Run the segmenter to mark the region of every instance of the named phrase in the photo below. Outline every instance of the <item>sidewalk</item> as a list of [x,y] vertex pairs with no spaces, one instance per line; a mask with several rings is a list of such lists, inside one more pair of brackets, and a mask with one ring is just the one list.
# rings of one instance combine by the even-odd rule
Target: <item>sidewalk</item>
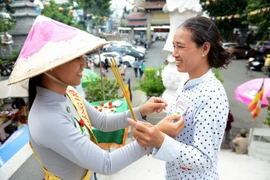
[[[220,180],[270,180],[270,163],[259,160],[254,158],[247,155],[239,155],[234,153],[229,150],[221,150],[219,154],[218,172],[219,174]],[[124,169],[113,175],[108,176],[102,175],[98,175],[98,180],[127,180],[125,179],[134,180],[164,180],[165,168],[165,162],[161,161],[150,156],[145,156],[129,166]]]

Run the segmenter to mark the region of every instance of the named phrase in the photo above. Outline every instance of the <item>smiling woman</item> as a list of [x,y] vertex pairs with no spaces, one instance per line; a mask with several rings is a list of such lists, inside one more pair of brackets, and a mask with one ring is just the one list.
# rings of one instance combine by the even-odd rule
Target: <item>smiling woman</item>
[[[96,138],[92,131],[92,127],[105,132],[113,131],[124,128],[128,126],[126,119],[132,116],[130,110],[116,114],[104,114],[99,111],[83,98],[73,86],[79,85],[82,77],[83,68],[85,67],[84,54],[94,50],[106,44],[106,41],[90,34],[42,16],[38,16],[25,42],[9,80],[10,84],[19,82],[25,79],[29,79],[29,107],[30,111],[28,120],[30,144],[35,156],[42,166],[46,180],[58,180],[63,179],[82,180],[95,180],[95,173],[110,174],[117,172],[148,153],[153,149],[151,148],[145,149],[140,147],[136,141],[129,144],[110,153],[98,147]],[[142,117],[160,111],[165,108],[167,104],[163,100],[153,98],[144,104],[134,109],[137,118],[142,121]],[[165,119],[169,124],[168,119],[176,117],[170,117]]]
[[230,55],[221,45],[221,38],[218,29],[212,21],[203,17],[195,17],[186,20],[175,33],[173,41],[174,49],[173,55],[176,61],[176,65],[179,72],[187,72],[190,78],[184,80],[180,83],[176,92],[166,111],[167,115],[181,113],[184,119],[185,126],[181,132],[177,134],[175,140],[166,135],[162,140],[159,130],[130,120],[129,123],[135,127],[133,135],[142,147],[151,146],[156,146],[153,152],[153,156],[161,160],[166,161],[166,180],[181,179],[206,179],[211,180],[218,179],[217,166],[219,149],[222,141],[228,115],[229,107],[227,96],[225,91],[221,83],[212,72],[212,68],[219,68],[226,67],[230,62]]

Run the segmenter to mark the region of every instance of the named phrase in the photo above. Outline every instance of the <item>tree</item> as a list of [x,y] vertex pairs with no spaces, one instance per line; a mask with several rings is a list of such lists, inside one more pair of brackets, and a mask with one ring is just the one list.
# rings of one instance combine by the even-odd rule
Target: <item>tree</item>
[[10,15],[13,14],[15,12],[14,9],[12,9],[10,5],[12,2],[12,0],[0,0],[0,24],[1,24],[0,28],[0,32],[7,32],[7,31],[12,29],[13,28],[14,28],[16,20],[15,22],[15,19]]
[[266,8],[270,6],[270,1],[268,0],[248,0],[248,4],[246,8],[247,13],[248,12],[251,12],[255,10],[260,10],[259,12],[253,15],[249,15],[247,19],[250,24],[253,25],[257,26],[257,29],[254,34],[256,38],[257,39],[264,40],[268,40],[269,36],[269,29],[268,29],[270,26],[270,11],[267,11]]
[[105,21],[106,23],[108,16],[109,18],[112,13],[112,12],[110,9],[111,4],[110,1],[112,0],[77,0],[77,2],[82,9],[84,9],[84,16],[86,17],[87,14],[91,14],[90,19],[91,19],[93,24],[98,28],[98,26],[104,24]]
[[50,5],[45,6],[45,7],[42,12],[42,16],[43,15],[47,17],[51,18],[55,20],[63,23],[80,29],[85,30],[85,27],[81,25],[77,22],[74,19],[71,13],[71,8],[73,4],[70,3],[56,4],[54,0],[50,1]]
[[[231,41],[234,37],[233,36],[233,32],[234,28],[244,29],[247,28],[248,22],[246,21],[247,15],[246,17],[246,12],[247,0],[236,0],[238,1],[232,0],[219,0],[213,1],[205,0],[201,0],[201,2],[203,10],[208,12],[210,17],[214,17],[212,20],[214,21],[220,31],[223,40]],[[234,17],[230,15],[237,15],[235,14],[239,14],[239,18],[234,18]],[[228,18],[222,18],[218,19],[215,17],[225,17],[223,16],[228,16]]]

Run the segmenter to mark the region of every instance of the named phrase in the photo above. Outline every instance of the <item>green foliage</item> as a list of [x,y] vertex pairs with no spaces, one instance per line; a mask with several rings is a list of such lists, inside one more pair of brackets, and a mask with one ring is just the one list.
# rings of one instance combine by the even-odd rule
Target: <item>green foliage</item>
[[[266,12],[262,12],[255,15],[250,16],[249,15],[247,19],[251,25],[254,25],[258,27],[257,31],[254,33],[256,37],[256,39],[264,40],[268,40],[269,36],[269,32],[268,28],[270,27],[270,11],[264,11]],[[250,12],[254,10],[261,9],[267,7],[269,7],[270,5],[269,0],[267,3],[267,0],[255,0],[257,1],[252,0],[248,0],[249,3],[248,4],[246,8],[247,11]]]
[[216,0],[216,2],[210,1],[210,5],[206,5],[205,2],[210,0],[200,0],[200,2],[205,4],[205,5],[201,6],[203,7],[203,10],[207,10],[210,14],[210,16],[222,16],[236,14],[242,14],[245,10],[246,5],[247,7],[247,0],[236,0],[238,1],[232,0]]
[[12,53],[12,56],[11,56],[6,59],[0,59],[0,64],[9,64],[13,62],[17,62],[16,61],[19,55],[20,51],[21,50],[17,51],[13,51]]
[[219,69],[215,69],[215,67],[213,70],[215,75],[218,80],[222,83],[224,80],[221,76],[220,74],[220,70]]
[[[254,25],[258,27],[257,33],[255,31],[256,38],[261,40],[265,40],[269,38],[269,30],[268,30],[270,22],[270,11],[262,12],[252,16],[248,15],[249,12],[260,9],[270,6],[269,0],[236,0],[238,1],[232,0],[216,0],[216,2],[209,0],[200,0],[201,4],[203,4],[203,10],[205,10],[209,13],[210,17],[214,17],[227,16],[239,14],[240,16],[239,18],[235,18],[220,20],[214,20],[224,40],[231,41],[233,37],[232,38],[232,33],[234,28],[248,28],[248,25]],[[207,7],[206,2],[207,1],[211,2]]]
[[[220,20],[215,20],[215,24],[216,24],[219,30],[224,41],[232,41],[233,39],[233,32],[234,28],[247,28],[247,23],[245,23],[246,21],[247,16],[245,14],[245,9],[247,5],[247,0],[236,0],[238,1],[230,0],[222,0],[224,1],[217,0],[216,2],[210,1],[211,2],[209,6],[204,5],[202,6],[204,11],[205,10],[209,13],[210,17],[214,17],[230,15],[241,14],[240,18],[236,18]],[[200,2],[206,4],[204,3],[208,0],[201,0]]]
[[[102,101],[104,100],[103,98],[102,89],[102,82],[101,78],[99,78],[95,81],[92,81],[87,85],[86,90],[86,98],[89,102]],[[105,100],[120,98],[119,93],[119,88],[120,88],[116,80],[110,80],[106,78],[103,79],[104,85],[104,89]]]
[[9,30],[13,29],[15,26],[16,20],[10,15],[14,13],[14,9],[12,9],[10,5],[13,1],[11,0],[0,0],[0,32],[7,32]]
[[159,96],[165,91],[165,87],[164,87],[161,75],[161,69],[151,68],[146,68],[144,74],[143,78],[138,81],[138,85],[136,85],[132,86],[132,89],[135,90],[141,90],[145,92],[148,96],[152,95]]
[[[73,16],[69,14],[69,8],[71,5],[71,3],[56,4],[53,0],[50,1],[50,6],[45,6],[42,12],[42,16],[43,15],[47,17],[51,18],[55,20],[63,23],[77,28],[83,30],[85,30],[85,27],[74,20]],[[59,11],[59,7],[62,7],[63,9],[63,11],[61,12]]]
[[269,103],[268,104],[267,110],[268,114],[268,118],[267,116],[264,123],[268,125],[270,128],[270,97],[267,97]]
[[101,25],[105,23],[105,20],[102,18],[95,18],[98,17],[111,17],[109,16],[113,13],[110,9],[111,3],[110,1],[112,0],[77,0],[77,2],[82,9],[84,9],[85,14],[90,14],[94,15],[92,17],[91,15],[92,23],[96,25]]

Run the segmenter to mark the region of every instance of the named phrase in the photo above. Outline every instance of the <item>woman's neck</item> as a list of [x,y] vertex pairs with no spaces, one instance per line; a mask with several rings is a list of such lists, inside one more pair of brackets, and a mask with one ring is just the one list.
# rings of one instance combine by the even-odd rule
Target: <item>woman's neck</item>
[[44,74],[42,76],[42,85],[43,87],[55,92],[60,94],[65,95],[66,93],[66,91],[67,87],[62,85],[55,81],[50,78]]

